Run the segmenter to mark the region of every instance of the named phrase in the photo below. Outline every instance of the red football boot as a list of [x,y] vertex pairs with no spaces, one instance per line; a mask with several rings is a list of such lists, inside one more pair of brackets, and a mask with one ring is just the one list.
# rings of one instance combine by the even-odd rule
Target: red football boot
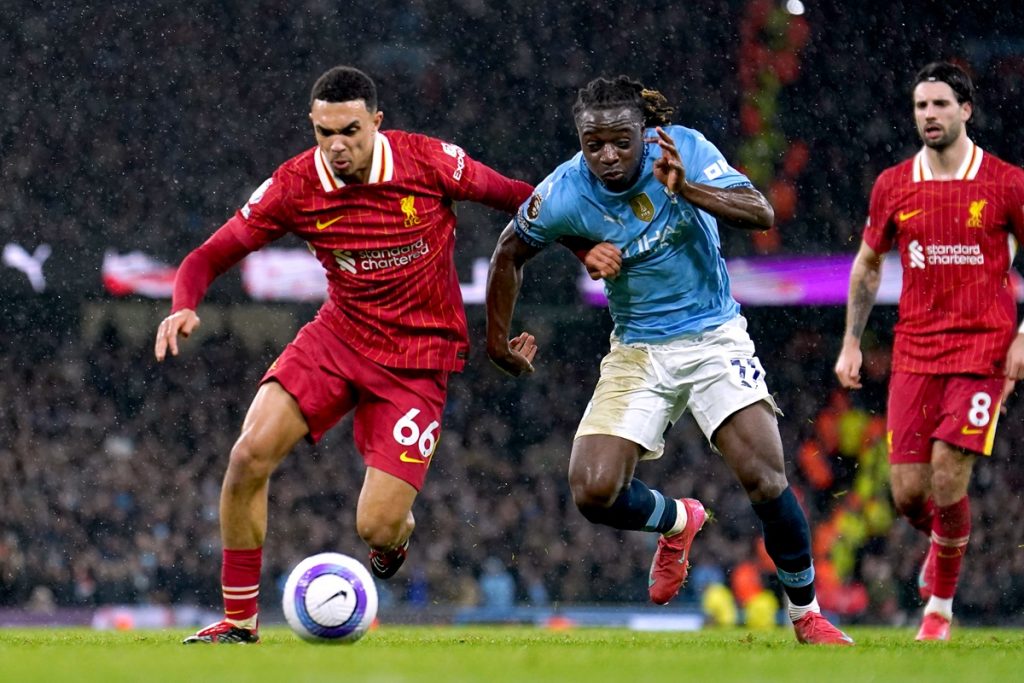
[[185,645],[198,643],[221,644],[247,644],[258,643],[260,639],[256,629],[243,628],[227,621],[220,621],[203,628],[195,634],[187,637],[182,641]]
[[389,551],[379,551],[372,548],[369,554],[369,561],[372,572],[377,578],[384,579],[388,579],[394,575],[403,564],[407,556],[407,552],[409,545],[409,538],[404,543]]
[[677,595],[687,576],[689,567],[688,554],[693,541],[705,522],[707,514],[702,504],[697,499],[680,499],[687,512],[687,521],[682,531],[670,537],[660,536],[651,566],[649,576],[649,597],[655,604],[664,605]]
[[932,612],[924,615],[920,628],[915,639],[918,641],[948,641],[950,637],[951,624],[950,620],[939,614]]
[[815,645],[832,645],[849,646],[855,642],[850,637],[834,626],[823,616],[817,612],[810,612],[792,623],[799,643]]

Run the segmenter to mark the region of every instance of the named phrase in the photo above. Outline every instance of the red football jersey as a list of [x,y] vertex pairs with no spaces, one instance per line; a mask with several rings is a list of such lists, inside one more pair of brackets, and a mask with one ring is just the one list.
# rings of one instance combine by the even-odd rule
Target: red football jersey
[[882,172],[871,193],[869,217],[863,236],[866,244],[881,255],[897,245],[904,270],[894,348],[893,370],[922,374],[1002,374],[1009,344],[1016,331],[1016,303],[1008,273],[1019,241],[1024,239],[1024,171],[970,144],[968,155],[953,180],[935,180],[924,152]]
[[367,358],[389,367],[458,371],[464,366],[468,347],[467,325],[454,260],[455,215],[452,202],[470,199],[513,214],[532,191],[531,185],[506,178],[471,158],[459,147],[430,137],[398,131],[377,133],[368,183],[347,185],[336,178],[317,146],[283,163],[224,227],[252,251],[290,232],[305,240],[328,274],[328,298],[320,312],[339,336]]

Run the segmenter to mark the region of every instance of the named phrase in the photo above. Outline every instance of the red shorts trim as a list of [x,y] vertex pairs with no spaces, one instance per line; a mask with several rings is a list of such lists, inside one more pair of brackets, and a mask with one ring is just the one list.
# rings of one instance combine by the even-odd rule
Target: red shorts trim
[[991,454],[998,421],[1003,378],[968,375],[927,375],[899,372],[894,372],[890,381],[887,419],[890,457],[890,462],[896,464],[931,463],[932,441],[940,440],[968,451],[987,456]]
[[261,382],[276,381],[295,398],[309,428],[309,438],[315,443],[346,414],[354,409],[354,441],[366,465],[392,474],[420,490],[440,436],[449,372],[444,370],[402,369],[388,368],[365,358],[332,333],[319,316],[302,328],[294,339],[268,369]]

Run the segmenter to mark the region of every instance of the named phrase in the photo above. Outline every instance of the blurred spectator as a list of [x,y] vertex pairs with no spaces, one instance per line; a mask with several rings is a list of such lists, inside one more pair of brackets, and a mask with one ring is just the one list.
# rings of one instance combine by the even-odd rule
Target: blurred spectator
[[[246,346],[240,334],[216,334],[192,341],[171,374],[151,363],[148,341],[132,343],[115,324],[100,323],[91,337],[72,318],[54,338],[44,305],[19,328],[0,335],[0,360],[8,373],[0,391],[0,525],[0,605],[24,604],[38,584],[50,588],[58,605],[135,602],[217,605],[217,499],[220,465],[249,396],[235,386],[254,386],[276,350]],[[533,378],[519,384],[498,374],[475,347],[467,371],[453,379],[447,431],[432,465],[442,470],[417,503],[417,516],[430,543],[390,585],[392,605],[425,594],[431,603],[479,604],[489,558],[516,556],[500,580],[502,602],[646,602],[646,576],[651,550],[646,535],[603,530],[586,523],[573,506],[563,474],[573,427],[587,400],[594,364],[607,342],[603,324],[526,306],[520,313],[545,328],[546,352]],[[765,367],[786,415],[781,422],[794,485],[801,489],[815,535],[819,570],[836,577],[836,586],[863,585],[870,612],[856,611],[865,620],[899,621],[899,613],[917,609],[916,572],[924,552],[899,522],[885,533],[887,515],[862,504],[869,499],[888,507],[887,492],[857,484],[881,476],[862,455],[875,452],[877,433],[831,437],[814,424],[823,411],[841,411],[834,425],[871,426],[882,406],[839,407],[814,386],[825,376],[838,339],[799,345],[809,329],[837,329],[842,309],[747,309],[753,333],[765,337]],[[303,557],[322,550],[352,552],[360,547],[349,502],[362,470],[345,421],[316,447],[303,446],[285,464],[271,491],[271,513],[284,525],[267,539],[265,596],[279,594],[272,583]],[[762,589],[778,591],[753,546],[757,521],[740,506],[743,494],[693,425],[684,420],[669,433],[665,457],[645,464],[644,476],[673,492],[700,496],[717,515],[694,546],[694,573],[680,600],[698,600],[705,585],[743,574],[749,564]],[[962,619],[1018,623],[1024,605],[1023,527],[1013,521],[1024,479],[1009,454],[1024,438],[1024,420],[1007,420],[992,457],[979,465],[975,483],[985,532],[972,539],[972,561],[964,566]],[[802,440],[824,438],[836,487],[817,496],[796,455]],[[867,532],[857,544],[836,515],[852,515]],[[482,311],[471,309],[471,330],[482,330]],[[128,306],[106,310],[133,325]],[[792,367],[780,349],[799,349]],[[296,309],[295,324],[305,319],[307,310]],[[843,418],[852,409],[868,417]]]
[[498,557],[491,556],[484,561],[483,568],[479,581],[482,601],[480,606],[495,611],[506,611],[511,610],[515,603],[516,593],[515,579]]

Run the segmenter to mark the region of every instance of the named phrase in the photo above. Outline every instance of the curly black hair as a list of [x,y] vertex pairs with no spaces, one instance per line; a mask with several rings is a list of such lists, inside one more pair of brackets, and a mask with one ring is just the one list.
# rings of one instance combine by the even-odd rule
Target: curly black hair
[[612,78],[598,77],[579,90],[572,111],[575,119],[586,109],[605,109],[622,106],[633,107],[641,114],[645,127],[664,126],[671,123],[671,116],[675,110],[660,91],[646,88],[639,82],[623,75]]

